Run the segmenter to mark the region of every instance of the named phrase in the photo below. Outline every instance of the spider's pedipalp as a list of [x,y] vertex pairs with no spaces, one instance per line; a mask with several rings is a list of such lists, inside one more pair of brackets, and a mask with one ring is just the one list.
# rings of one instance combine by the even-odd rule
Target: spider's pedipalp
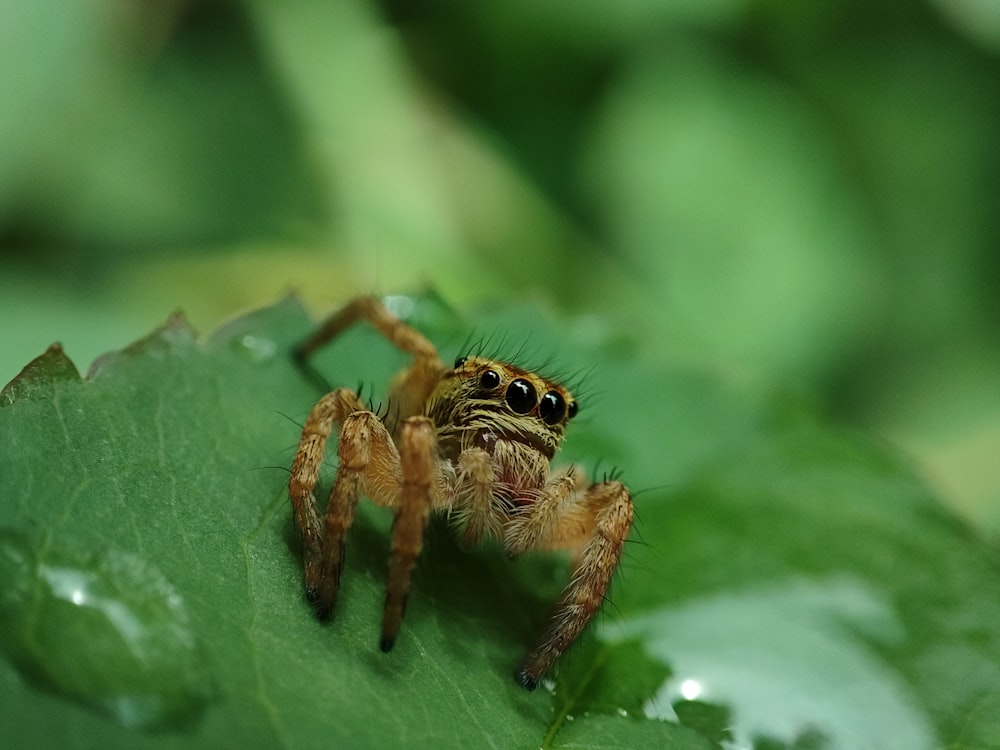
[[497,512],[495,496],[496,484],[493,465],[489,453],[483,449],[473,448],[465,451],[459,456],[454,490],[455,496],[452,506],[456,525],[462,531],[461,544],[466,549],[473,547],[487,536],[498,536],[502,531],[502,515]]

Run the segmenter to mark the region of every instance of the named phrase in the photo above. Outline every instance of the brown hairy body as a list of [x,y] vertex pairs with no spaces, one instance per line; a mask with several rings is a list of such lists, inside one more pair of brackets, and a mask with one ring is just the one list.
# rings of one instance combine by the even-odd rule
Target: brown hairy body
[[[573,574],[553,610],[548,628],[517,669],[516,679],[531,690],[598,612],[632,525],[633,507],[627,487],[614,480],[589,485],[579,470],[552,471],[550,464],[579,405],[566,388],[539,375],[487,357],[462,357],[447,368],[428,339],[387,311],[376,298],[362,296],[328,320],[294,352],[299,363],[356,321],[367,321],[390,342],[413,357],[412,364],[397,375],[390,390],[391,413],[383,420],[364,405],[355,391],[342,387],[327,394],[313,407],[305,423],[293,464],[289,487],[294,519],[302,540],[306,595],[321,619],[332,614],[343,564],[345,539],[362,493],[378,504],[396,508],[380,648],[390,651],[400,628],[413,568],[421,550],[427,519],[432,512],[446,512],[456,523],[463,543],[472,546],[486,536],[500,538],[511,557],[532,550],[569,549],[573,555]],[[325,513],[321,515],[313,494],[329,437],[335,428],[339,431],[339,465]]]

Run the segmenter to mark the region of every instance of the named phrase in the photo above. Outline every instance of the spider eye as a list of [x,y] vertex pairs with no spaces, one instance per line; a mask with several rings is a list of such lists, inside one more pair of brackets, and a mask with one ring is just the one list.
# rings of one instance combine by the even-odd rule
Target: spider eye
[[572,419],[577,413],[579,408],[579,405],[577,401],[571,401],[568,406],[568,418]]
[[554,425],[560,422],[566,413],[566,405],[564,400],[558,392],[554,391],[549,391],[541,398],[539,406],[539,415],[548,425]]
[[500,385],[501,379],[500,374],[493,370],[485,370],[480,377],[480,385],[485,389],[491,390]]
[[531,411],[537,403],[537,395],[534,389],[529,382],[523,379],[515,379],[508,387],[506,393],[506,399],[507,403],[514,412],[520,414],[525,414]]
[[461,356],[455,359],[454,365],[454,369],[457,369],[464,365],[468,358],[464,356]]

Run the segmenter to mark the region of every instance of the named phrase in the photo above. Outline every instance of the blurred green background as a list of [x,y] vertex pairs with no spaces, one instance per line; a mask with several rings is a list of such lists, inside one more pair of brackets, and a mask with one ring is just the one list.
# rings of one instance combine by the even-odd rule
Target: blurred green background
[[296,289],[318,314],[364,290],[388,293],[433,287],[457,307],[531,296],[577,314],[582,324],[628,336],[656,355],[805,394],[836,421],[875,432],[903,448],[946,502],[992,537],[1000,534],[1000,262],[1000,5],[994,0],[819,0],[803,3],[756,0],[662,0],[511,2],[313,0],[218,2],[111,0],[37,0],[0,7],[0,341],[0,384],[57,339],[84,370],[98,353],[126,345],[181,308],[200,331]]

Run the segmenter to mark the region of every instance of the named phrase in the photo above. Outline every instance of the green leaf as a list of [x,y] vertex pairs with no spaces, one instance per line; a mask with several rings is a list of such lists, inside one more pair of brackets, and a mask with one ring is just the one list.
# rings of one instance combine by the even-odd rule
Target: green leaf
[[41,355],[30,362],[23,369],[20,374],[0,391],[0,408],[22,398],[31,399],[33,393],[38,392],[44,395],[47,391],[46,384],[57,380],[80,381],[80,376],[75,365],[65,354],[60,345],[57,343],[52,345]]
[[941,509],[901,462],[873,443],[805,422],[760,436],[752,447],[720,458],[698,477],[646,509],[643,533],[656,544],[636,550],[634,564],[663,575],[636,577],[620,590],[619,605],[632,616],[605,629],[604,637],[640,641],[672,666],[673,676],[658,693],[654,714],[669,717],[682,714],[675,700],[697,697],[729,707],[738,745],[758,736],[810,742],[824,736],[822,747],[880,747],[995,746],[994,724],[979,706],[995,704],[1000,690],[1000,598],[996,589],[997,554]]
[[8,656],[30,683],[77,700],[131,727],[152,728],[189,725],[199,717],[210,694],[212,676],[206,671],[180,595],[154,566],[139,557],[113,549],[81,555],[56,546],[50,535],[33,542],[5,530],[0,533],[0,578],[5,584],[0,603],[0,627]]
[[[293,299],[244,317],[201,339],[177,316],[141,342],[98,359],[84,380],[58,350],[49,350],[2,391],[0,415],[0,672],[0,745],[82,747],[386,747],[719,747],[729,741],[756,747],[989,747],[995,736],[1000,680],[1000,604],[995,553],[942,511],[904,464],[877,444],[815,422],[796,401],[662,362],[621,333],[589,321],[557,321],[535,308],[500,306],[465,322],[434,296],[393,302],[434,339],[447,359],[471,345],[525,353],[570,375],[582,371],[581,409],[564,455],[598,474],[621,468],[636,497],[637,525],[605,613],[534,694],[515,685],[512,669],[540,631],[569,570],[560,555],[537,555],[512,564],[495,545],[467,553],[459,550],[443,519],[431,525],[399,641],[389,656],[378,651],[390,515],[364,502],[350,537],[341,595],[332,623],[317,623],[302,596],[300,561],[287,498],[287,476],[301,422],[319,393],[291,364],[287,351],[314,325]],[[362,383],[377,403],[401,356],[361,325],[317,357],[317,368],[333,385]]]

